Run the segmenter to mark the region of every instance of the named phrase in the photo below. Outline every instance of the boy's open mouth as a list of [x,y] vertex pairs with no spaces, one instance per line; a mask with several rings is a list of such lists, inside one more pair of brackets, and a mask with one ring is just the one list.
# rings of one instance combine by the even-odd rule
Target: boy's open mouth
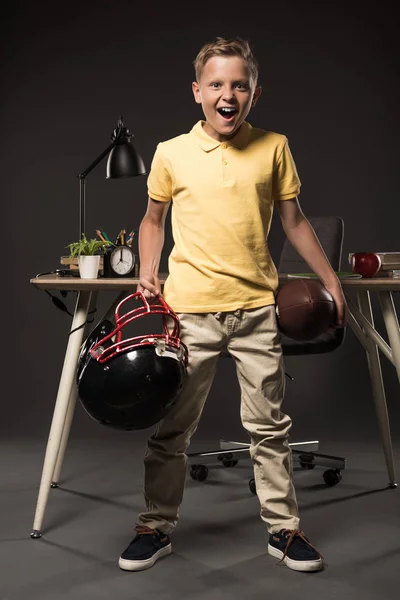
[[224,119],[224,120],[228,121],[234,118],[234,117],[237,113],[237,109],[229,107],[222,107],[217,109],[219,113]]

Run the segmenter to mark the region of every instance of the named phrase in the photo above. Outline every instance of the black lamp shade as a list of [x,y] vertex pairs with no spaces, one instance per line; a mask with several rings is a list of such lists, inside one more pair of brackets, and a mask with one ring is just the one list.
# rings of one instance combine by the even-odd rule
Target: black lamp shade
[[127,178],[146,174],[145,166],[142,159],[130,142],[125,143],[119,143],[110,152],[107,163],[106,178]]

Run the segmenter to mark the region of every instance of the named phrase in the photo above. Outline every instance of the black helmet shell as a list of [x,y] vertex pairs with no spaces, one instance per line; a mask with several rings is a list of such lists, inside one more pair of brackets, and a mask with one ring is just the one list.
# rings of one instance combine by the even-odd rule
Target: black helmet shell
[[[178,317],[161,297],[157,303],[150,305],[142,293],[138,292],[122,300],[116,308],[116,325],[106,318],[94,328],[81,350],[77,373],[78,397],[85,410],[92,418],[109,427],[124,430],[135,430],[144,429],[156,424],[165,416],[173,404],[183,384],[186,373],[187,357],[187,348],[179,339],[180,329]],[[162,316],[164,333],[123,338],[122,331],[127,324],[149,314],[158,314]],[[120,316],[121,306],[131,299],[140,299],[145,305]],[[167,318],[172,319],[174,325],[172,334],[167,327]]]

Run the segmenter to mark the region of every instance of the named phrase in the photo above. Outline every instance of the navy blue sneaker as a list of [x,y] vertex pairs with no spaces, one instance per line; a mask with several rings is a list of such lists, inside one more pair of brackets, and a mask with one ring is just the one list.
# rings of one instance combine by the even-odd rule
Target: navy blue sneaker
[[137,534],[128,547],[124,550],[119,559],[119,566],[122,570],[133,571],[138,571],[147,569],[153,566],[158,559],[171,553],[172,549],[171,543],[169,537],[165,534],[156,529],[152,529],[146,526],[138,525],[135,528]]
[[304,535],[304,533],[298,530],[281,529],[283,530],[269,535],[268,553],[276,558],[281,558],[280,562],[284,562],[288,567],[294,570],[308,572],[321,570],[324,565],[324,560],[322,556],[314,547]]

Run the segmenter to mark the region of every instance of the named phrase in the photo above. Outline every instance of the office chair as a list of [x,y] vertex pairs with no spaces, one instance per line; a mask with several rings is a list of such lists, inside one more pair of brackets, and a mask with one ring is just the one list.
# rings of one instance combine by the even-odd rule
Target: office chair
[[[298,463],[302,469],[312,469],[316,466],[322,466],[328,468],[322,475],[327,486],[335,486],[342,478],[341,471],[345,469],[346,462],[345,458],[318,453],[319,440],[310,441],[289,443],[292,452],[293,464]],[[191,478],[197,481],[204,481],[208,476],[208,469],[205,463],[211,463],[219,460],[224,467],[234,467],[239,459],[250,458],[249,449],[251,444],[237,441],[220,440],[220,450],[188,454],[189,471]],[[340,217],[308,217],[309,221],[314,230],[329,261],[335,271],[340,271],[344,232],[344,223]],[[321,335],[310,341],[302,342],[293,340],[282,334],[281,339],[284,356],[308,355],[332,352],[343,343],[345,336],[345,328],[337,328]],[[311,270],[286,238],[283,247],[278,266],[279,275],[305,273]],[[250,492],[256,493],[254,477],[249,482]],[[227,351],[221,356],[230,357]]]

